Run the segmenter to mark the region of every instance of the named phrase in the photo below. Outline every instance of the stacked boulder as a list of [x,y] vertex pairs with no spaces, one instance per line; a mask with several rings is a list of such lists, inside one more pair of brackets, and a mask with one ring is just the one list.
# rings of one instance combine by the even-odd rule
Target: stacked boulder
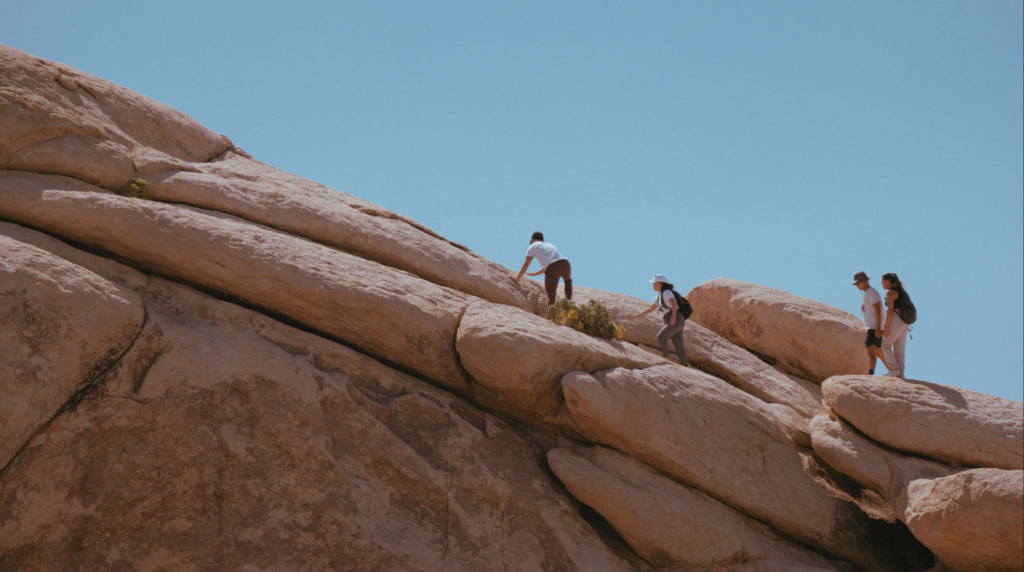
[[912,533],[945,564],[957,572],[1016,571],[1024,567],[1024,436],[1024,410],[1021,403],[943,385],[914,380],[860,376],[839,376],[828,379],[822,387],[831,414],[817,416],[812,423],[812,439],[816,454],[865,487],[883,496]]
[[[983,506],[946,519],[957,491],[1000,500],[1020,488],[993,459],[1020,448],[1019,406],[1016,441],[1000,449],[988,441],[946,440],[942,452],[867,433],[855,399],[831,387],[860,369],[861,342],[847,313],[748,284],[736,309],[716,280],[690,294],[698,313],[685,331],[693,369],[653,353],[658,320],[625,318],[648,304],[634,298],[581,288],[577,298],[602,300],[627,331],[624,341],[600,341],[540,318],[538,284],[508,280],[509,271],[397,213],[262,164],[178,111],[78,71],[0,45],[0,394],[0,570],[74,569],[595,571],[926,570],[941,552],[964,523],[1013,515]],[[877,447],[853,428],[923,458],[890,465],[915,478],[899,491],[902,476],[858,465],[858,445]],[[120,195],[133,178],[146,179],[152,201]],[[829,334],[830,344],[784,342]],[[964,465],[1001,468],[1002,473],[964,471]],[[985,449],[991,457],[962,457],[965,449]],[[968,426],[1010,431],[983,420]]]

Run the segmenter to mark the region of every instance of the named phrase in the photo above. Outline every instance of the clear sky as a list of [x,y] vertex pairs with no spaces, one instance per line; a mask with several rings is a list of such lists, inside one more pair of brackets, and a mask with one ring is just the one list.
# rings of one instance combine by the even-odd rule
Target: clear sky
[[724,276],[771,286],[859,313],[861,295],[851,284],[855,271],[899,273],[921,316],[908,345],[908,376],[1021,400],[1024,392],[1024,122],[1022,3],[1018,0],[925,1],[487,2],[343,2],[35,0],[3,3],[0,42],[78,68],[176,107],[232,140],[260,160],[398,211],[510,268],[519,268],[532,230],[541,230],[573,263],[574,283],[654,299],[647,279],[662,272],[683,292],[706,280]]

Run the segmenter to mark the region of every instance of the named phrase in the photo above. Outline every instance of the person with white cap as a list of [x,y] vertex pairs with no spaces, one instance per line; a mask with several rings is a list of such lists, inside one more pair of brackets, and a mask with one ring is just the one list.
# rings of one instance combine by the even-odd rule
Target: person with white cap
[[667,358],[670,354],[668,340],[672,341],[681,365],[688,366],[688,360],[684,345],[684,338],[683,334],[686,319],[683,314],[677,299],[677,295],[674,291],[674,287],[663,274],[657,274],[650,282],[658,295],[656,299],[647,310],[631,317],[636,318],[644,316],[659,308],[662,312],[665,325],[659,332],[657,337],[662,353]]

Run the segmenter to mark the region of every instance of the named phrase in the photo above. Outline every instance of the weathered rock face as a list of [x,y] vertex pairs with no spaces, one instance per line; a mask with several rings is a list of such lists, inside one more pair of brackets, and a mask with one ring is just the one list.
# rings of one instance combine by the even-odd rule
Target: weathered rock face
[[427,282],[403,272],[302,239],[210,211],[120,197],[115,195],[62,190],[60,178],[41,181],[14,173],[0,174],[0,215],[116,254],[161,274],[232,296],[346,341],[375,356],[381,356],[453,389],[465,391],[469,383],[457,360],[452,342],[463,310],[470,304],[470,296]]
[[461,400],[344,347],[163,280],[153,279],[144,297],[150,318],[142,335],[96,395],[54,421],[7,467],[0,495],[0,570],[114,569],[243,570],[247,569],[370,570],[638,570],[635,557],[611,552],[558,489],[531,439]]
[[10,47],[0,45],[0,94],[0,169],[14,169],[71,176],[110,189],[122,188],[136,174],[132,157],[134,149],[146,147],[182,161],[205,161],[233,147],[227,138],[212,132],[177,110],[119,86],[80,72],[64,65],[40,59]]
[[786,372],[820,383],[831,376],[867,373],[868,363],[864,348],[864,324],[851,314],[819,302],[767,287],[730,279],[715,279],[697,286],[686,295],[695,309],[691,319],[737,345],[775,359]]
[[[882,533],[854,503],[842,500],[842,492],[833,488],[809,454],[796,445],[771,410],[764,403],[709,375],[675,366],[662,366],[638,370],[615,369],[590,375],[579,373],[569,374],[561,381],[567,410],[582,434],[591,440],[617,449],[682,482],[694,487],[771,526],[834,557],[874,570],[908,570],[917,565],[903,554],[891,554],[870,538]],[[765,483],[787,483],[779,487],[772,486],[772,494],[764,494]]]
[[921,381],[871,376],[843,376],[829,379],[823,386],[826,402],[836,412],[868,436],[897,449],[943,461],[971,466],[1011,469],[1024,469],[1024,404],[963,389]]
[[19,241],[8,235],[13,226],[0,223],[0,393],[3,405],[0,409],[0,468],[6,465],[33,434],[52,418],[77,390],[84,388],[118,359],[141,329],[144,317],[142,303],[134,292],[39,248]]
[[914,481],[909,485],[907,509],[905,519],[911,531],[946,564],[958,572],[1012,572],[1024,570],[1024,470],[1006,471],[995,469],[973,469],[940,479]]
[[[575,371],[591,372],[615,367],[642,368],[667,362],[627,343],[595,339],[570,328],[554,325],[550,321],[510,307],[480,302],[470,307],[463,316],[455,344],[462,364],[474,379],[493,394],[493,407],[513,413],[524,419],[535,419],[552,423],[562,402],[558,384],[564,374]],[[478,397],[484,398],[483,392],[479,392]]]
[[315,184],[296,184],[295,176],[289,177],[252,159],[229,152],[225,159],[197,167],[207,172],[191,172],[177,168],[149,177],[150,190],[155,200],[187,204],[233,215],[315,241],[396,268],[410,272],[432,282],[498,303],[507,304],[531,311],[535,308],[539,292],[519,285],[509,279],[510,271],[401,218],[365,206],[334,190]]
[[625,454],[601,447],[552,448],[547,455],[551,467],[573,495],[602,514],[640,556],[653,565],[660,567],[679,565],[698,566],[708,570],[769,569],[836,570],[835,566],[823,558],[784,541],[767,528],[700,492],[675,482]]

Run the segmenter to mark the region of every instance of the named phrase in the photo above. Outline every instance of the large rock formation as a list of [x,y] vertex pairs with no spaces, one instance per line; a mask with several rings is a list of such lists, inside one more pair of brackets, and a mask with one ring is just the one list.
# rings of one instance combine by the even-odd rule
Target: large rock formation
[[[1020,405],[960,392],[960,401],[944,403],[916,390],[889,392],[877,403],[842,377],[815,386],[834,373],[858,373],[863,354],[858,323],[834,308],[754,285],[716,280],[690,294],[698,311],[685,334],[693,370],[656,356],[658,317],[628,318],[649,304],[627,296],[577,287],[577,300],[600,299],[627,329],[624,342],[600,341],[544,320],[539,285],[509,280],[509,271],[395,212],[261,163],[176,110],[89,75],[0,45],[0,402],[0,570],[309,570],[743,572],[776,570],[923,571],[934,563],[928,547],[958,570],[993,569],[1018,553],[1005,535],[1019,530],[1020,471],[1004,471],[1020,460]],[[896,411],[906,424],[947,425],[953,434],[938,445],[891,419]],[[154,201],[119,196],[132,176],[147,179]],[[964,555],[963,542],[1004,549]]]

